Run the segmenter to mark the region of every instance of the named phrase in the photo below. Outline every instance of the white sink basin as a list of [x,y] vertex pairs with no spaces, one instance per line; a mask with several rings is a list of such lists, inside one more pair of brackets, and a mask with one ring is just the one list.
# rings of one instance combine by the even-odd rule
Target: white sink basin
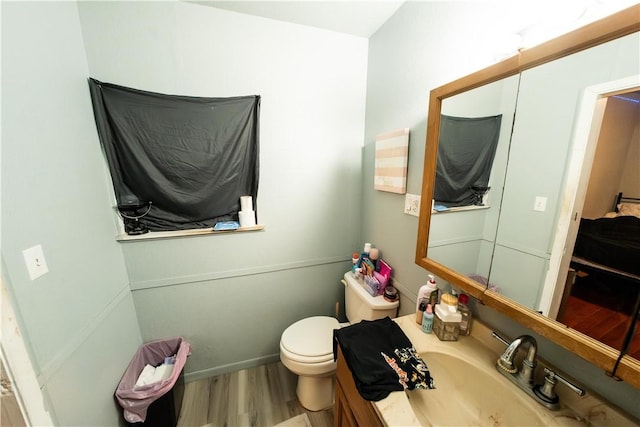
[[449,354],[429,352],[421,355],[434,378],[436,389],[411,391],[407,393],[408,401],[422,426],[506,426],[545,426],[549,421],[543,419],[535,407],[524,399],[530,399],[527,395],[520,396],[512,389],[510,384],[503,381],[498,377],[467,361]]
[[556,411],[550,411],[536,401],[496,370],[495,362],[505,347],[491,336],[491,331],[479,322],[475,323],[470,336],[461,337],[457,342],[442,342],[433,334],[424,334],[416,323],[414,314],[395,319],[428,366],[434,379],[436,389],[393,392],[386,398],[374,403],[374,407],[384,424],[391,427],[426,426],[552,426],[572,427],[590,425],[595,427],[622,426],[638,426],[637,422],[628,418],[591,394],[580,397],[569,390],[558,386],[557,391],[560,396],[561,408]]

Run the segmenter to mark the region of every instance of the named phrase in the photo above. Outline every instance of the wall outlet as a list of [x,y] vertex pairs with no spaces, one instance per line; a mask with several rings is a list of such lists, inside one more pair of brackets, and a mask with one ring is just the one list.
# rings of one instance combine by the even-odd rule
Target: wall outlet
[[404,213],[410,215],[418,217],[420,209],[420,202],[421,198],[420,195],[407,194],[405,196],[405,202]]
[[41,245],[36,245],[36,246],[23,250],[23,255],[28,272],[31,280],[34,280],[48,272],[48,268]]
[[547,197],[537,196],[535,199],[533,210],[536,211],[544,212],[546,209]]

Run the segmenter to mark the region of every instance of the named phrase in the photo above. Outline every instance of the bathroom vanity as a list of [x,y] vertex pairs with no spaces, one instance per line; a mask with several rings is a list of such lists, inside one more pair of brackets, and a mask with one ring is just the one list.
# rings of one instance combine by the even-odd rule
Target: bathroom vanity
[[[561,384],[556,385],[556,392],[560,399],[559,410],[551,411],[540,404],[497,371],[496,362],[505,349],[504,344],[492,337],[492,331],[479,322],[475,322],[470,336],[461,337],[456,341],[441,342],[434,334],[424,334],[416,323],[413,314],[394,319],[408,337],[429,368],[435,382],[435,389],[392,392],[387,398],[377,402],[366,401],[359,394],[350,371],[339,348],[335,389],[334,426],[416,426],[439,425],[505,425],[576,426],[584,425],[601,426],[636,426],[640,423],[590,391],[582,397]],[[543,383],[544,367],[554,368],[543,360],[537,359],[535,383]]]
[[338,345],[338,355],[336,372],[335,387],[334,422],[334,427],[344,427],[367,426],[375,427],[384,425],[373,403],[362,398],[357,389],[352,374],[347,365],[341,350]]

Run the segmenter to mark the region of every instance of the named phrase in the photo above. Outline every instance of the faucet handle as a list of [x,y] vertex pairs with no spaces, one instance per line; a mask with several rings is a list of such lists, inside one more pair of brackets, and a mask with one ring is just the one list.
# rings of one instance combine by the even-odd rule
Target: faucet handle
[[510,342],[505,339],[499,335],[499,334],[494,331],[493,330],[491,336],[497,339],[502,342],[505,346],[509,346]]
[[545,366],[544,371],[547,375],[545,378],[545,385],[543,385],[543,389],[545,387],[547,382],[547,378],[553,381],[554,385],[556,379],[564,384],[570,389],[576,393],[580,396],[585,396],[585,391],[567,379],[561,376]]
[[550,369],[545,367],[544,371],[546,375],[544,380],[544,384],[535,386],[533,390],[534,394],[551,409],[555,409],[559,408],[559,399],[554,388],[558,381],[559,381],[568,386],[573,391],[582,396],[585,394],[584,390],[574,384]]

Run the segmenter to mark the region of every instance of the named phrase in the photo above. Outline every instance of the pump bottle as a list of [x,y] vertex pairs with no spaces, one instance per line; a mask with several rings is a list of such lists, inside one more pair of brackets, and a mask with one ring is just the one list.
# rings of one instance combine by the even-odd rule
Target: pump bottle
[[419,305],[422,299],[427,299],[427,303],[432,305],[433,308],[438,302],[438,290],[434,275],[429,275],[429,279],[428,283],[420,287],[416,304],[416,311],[418,311]]

